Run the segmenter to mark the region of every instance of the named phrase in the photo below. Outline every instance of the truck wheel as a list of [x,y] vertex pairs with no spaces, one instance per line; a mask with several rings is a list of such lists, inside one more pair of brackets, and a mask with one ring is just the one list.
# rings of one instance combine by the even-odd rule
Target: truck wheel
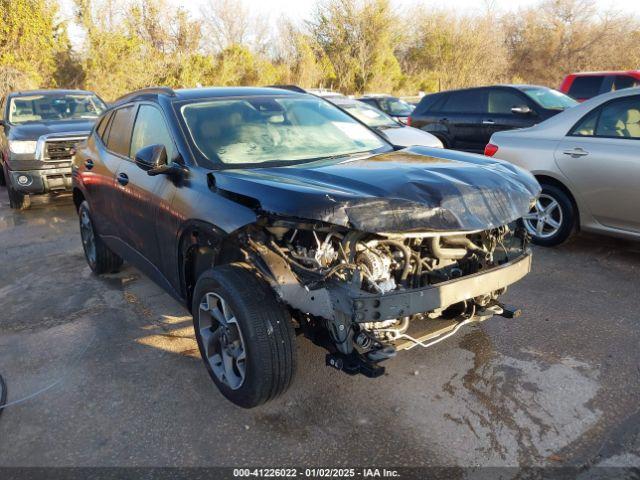
[[29,208],[31,204],[31,200],[29,195],[18,191],[14,189],[9,180],[8,189],[8,193],[10,205],[10,208],[18,210],[25,210]]
[[192,309],[196,337],[202,358],[211,377],[220,391],[228,400],[243,408],[251,408],[271,400],[286,390],[291,383],[296,367],[296,356],[294,340],[294,332],[288,312],[278,302],[272,289],[243,264],[231,264],[214,268],[203,273],[198,280],[194,291]]
[[109,249],[106,245],[96,233],[92,221],[88,202],[85,199],[81,204],[78,210],[81,237],[86,260],[93,272],[98,275],[106,273],[114,273],[118,271],[123,262],[122,258]]
[[563,190],[553,185],[541,184],[542,191],[536,204],[527,215],[523,217],[524,226],[530,235],[533,243],[542,246],[555,246],[567,240],[575,230],[576,220],[576,213],[572,201]]

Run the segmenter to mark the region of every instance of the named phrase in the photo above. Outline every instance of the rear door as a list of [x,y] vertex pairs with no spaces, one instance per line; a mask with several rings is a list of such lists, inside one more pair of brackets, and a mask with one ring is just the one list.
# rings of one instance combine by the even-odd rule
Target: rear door
[[592,214],[601,224],[615,228],[640,232],[640,132],[640,94],[610,101],[592,111],[579,122],[560,143],[555,154],[556,160],[560,168],[586,203]]
[[[487,112],[482,121],[484,129],[484,145],[488,144],[492,135],[497,132],[511,129],[528,127],[540,120],[535,104],[524,94],[515,89],[499,87],[487,89]],[[513,107],[529,107],[532,113],[526,114],[512,112]]]
[[118,218],[115,213],[118,209],[118,197],[115,182],[115,175],[119,165],[125,157],[123,153],[127,153],[133,120],[134,110],[133,105],[127,105],[115,110],[99,124],[93,142],[88,142],[88,148],[84,154],[85,163],[82,175],[82,179],[87,191],[96,227],[101,235],[119,237],[120,228],[118,224]]
[[487,103],[486,89],[471,89],[450,92],[443,104],[437,121],[448,134],[450,148],[473,152],[482,153],[487,142],[482,121]]
[[177,150],[161,109],[153,103],[141,103],[138,109],[126,158],[119,166],[116,176],[119,198],[122,231],[127,244],[136,251],[143,263],[140,268],[153,278],[157,278],[157,272],[164,272],[158,242],[157,218],[160,211],[170,211],[170,202],[175,192],[175,186],[170,177],[165,175],[149,176],[147,172],[135,164],[135,153],[144,147],[157,144],[165,145],[169,162],[176,157]]

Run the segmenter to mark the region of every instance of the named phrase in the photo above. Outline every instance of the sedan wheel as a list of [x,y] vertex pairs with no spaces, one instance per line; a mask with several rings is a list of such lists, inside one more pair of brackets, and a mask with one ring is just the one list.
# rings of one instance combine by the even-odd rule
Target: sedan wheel
[[557,234],[562,224],[563,218],[563,213],[558,202],[552,196],[542,193],[528,215],[523,218],[525,226],[531,236],[543,239],[552,237]]
[[528,214],[523,217],[523,223],[527,231],[531,236],[533,243],[544,246],[553,246],[561,243],[567,239],[573,232],[576,221],[575,209],[571,200],[564,190],[554,185],[542,184],[542,191],[537,201]]

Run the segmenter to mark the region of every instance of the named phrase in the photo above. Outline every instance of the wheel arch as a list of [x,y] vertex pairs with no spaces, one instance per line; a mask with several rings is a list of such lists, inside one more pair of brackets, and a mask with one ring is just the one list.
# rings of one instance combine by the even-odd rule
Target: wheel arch
[[76,211],[78,211],[81,204],[86,198],[84,194],[78,187],[74,187],[72,192],[73,200],[74,206],[75,204]]
[[554,186],[558,188],[564,192],[569,198],[573,206],[576,220],[576,228],[580,229],[580,210],[577,202],[575,197],[572,193],[570,189],[561,181],[554,177],[546,174],[540,173],[535,173],[534,175],[537,181],[541,184],[546,184]]
[[193,292],[197,281],[201,274],[209,268],[238,261],[244,261],[244,256],[236,241],[239,232],[228,233],[208,222],[193,220],[186,223],[180,231],[178,243],[178,264],[180,287],[180,292],[189,310],[191,309]]

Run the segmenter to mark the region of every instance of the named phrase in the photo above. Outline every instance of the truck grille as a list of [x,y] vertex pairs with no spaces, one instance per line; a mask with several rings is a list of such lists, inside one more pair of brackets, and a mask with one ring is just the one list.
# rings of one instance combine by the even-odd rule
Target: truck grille
[[45,153],[44,157],[45,161],[60,161],[71,160],[72,156],[72,149],[74,149],[78,143],[82,141],[82,138],[74,138],[72,139],[65,139],[47,140],[45,144]]

